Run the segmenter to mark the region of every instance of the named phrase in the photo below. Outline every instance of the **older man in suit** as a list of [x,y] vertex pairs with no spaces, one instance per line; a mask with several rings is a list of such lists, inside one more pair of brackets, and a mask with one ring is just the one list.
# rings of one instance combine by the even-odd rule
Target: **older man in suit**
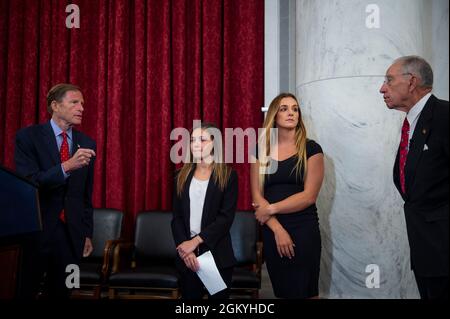
[[433,85],[433,73],[431,67],[423,58],[416,56],[407,56],[397,59],[387,70],[384,83],[380,90],[388,108],[406,112],[406,116],[402,127],[401,140],[394,167],[394,182],[404,201],[404,209],[411,256],[411,268],[413,269],[421,298],[426,299],[448,298],[449,240],[449,102],[437,99],[431,92]]
[[47,123],[28,127],[21,130],[16,134],[15,157],[16,169],[18,173],[30,179],[39,185],[39,196],[42,219],[43,230],[39,237],[39,249],[36,267],[35,282],[36,290],[44,277],[46,292],[49,298],[64,298],[70,296],[66,284],[66,267],[70,264],[78,264],[82,256],[88,256],[92,251],[93,215],[92,200],[94,159],[96,146],[94,141],[82,133],[75,130],[72,126],[81,124],[84,107],[84,100],[80,88],[71,84],[59,84],[51,88],[47,96],[47,108],[53,118]]

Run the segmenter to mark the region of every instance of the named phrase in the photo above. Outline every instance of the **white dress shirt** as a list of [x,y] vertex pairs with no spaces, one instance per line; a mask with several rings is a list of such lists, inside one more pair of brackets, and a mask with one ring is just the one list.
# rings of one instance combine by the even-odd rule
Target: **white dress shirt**
[[411,140],[419,117],[424,107],[428,100],[431,96],[431,93],[428,93],[413,106],[409,111],[406,116],[410,126],[408,144],[408,150],[410,141]]
[[[62,133],[63,131],[51,118],[50,123],[55,136],[58,148],[59,152],[60,151],[63,140]],[[72,154],[73,145],[72,134],[72,128],[69,128],[66,133],[67,134],[67,138],[69,149],[69,153]],[[65,179],[67,179],[70,175],[69,173],[65,172],[63,167],[61,163],[61,169],[63,173]]]

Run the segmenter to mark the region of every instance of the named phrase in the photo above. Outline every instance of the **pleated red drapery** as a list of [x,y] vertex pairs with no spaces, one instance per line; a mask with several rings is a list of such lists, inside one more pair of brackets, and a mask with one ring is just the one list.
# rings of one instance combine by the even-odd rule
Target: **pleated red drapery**
[[[80,129],[96,140],[98,146],[93,197],[95,207],[108,207],[126,211],[127,230],[131,229],[136,213],[143,210],[171,210],[172,182],[174,166],[168,158],[171,146],[170,133],[174,127],[191,127],[194,119],[215,122],[222,128],[260,128],[263,117],[260,110],[263,101],[264,0],[70,0],[0,0],[0,164],[14,168],[13,156],[15,133],[19,128],[49,120],[45,104],[45,96],[50,87],[59,82],[70,82],[81,86],[86,101],[83,122]],[[233,164],[239,175],[239,209],[250,209],[249,168],[247,164]],[[80,10],[80,29],[66,29],[66,6],[71,3],[78,5]]]

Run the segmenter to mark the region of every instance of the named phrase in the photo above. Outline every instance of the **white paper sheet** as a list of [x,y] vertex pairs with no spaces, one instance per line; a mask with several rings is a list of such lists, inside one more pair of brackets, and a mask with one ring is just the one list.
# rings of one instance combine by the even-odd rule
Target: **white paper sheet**
[[212,295],[222,290],[227,288],[227,287],[220,274],[217,267],[213,257],[210,251],[208,251],[197,257],[199,264],[199,269],[197,272],[197,274],[205,286],[208,291],[210,295]]

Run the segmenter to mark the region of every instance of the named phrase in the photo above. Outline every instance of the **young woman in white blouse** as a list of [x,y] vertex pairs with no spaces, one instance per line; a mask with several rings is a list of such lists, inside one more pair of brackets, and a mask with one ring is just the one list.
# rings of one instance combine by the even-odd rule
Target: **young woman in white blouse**
[[[206,123],[202,123],[201,127],[192,130],[190,145],[190,158],[176,174],[173,199],[173,208],[172,231],[177,250],[177,267],[180,273],[180,288],[183,299],[201,299],[206,292],[201,281],[196,273],[199,268],[197,257],[207,251],[211,252],[221,275],[226,285],[230,288],[233,268],[236,262],[231,244],[230,229],[235,215],[238,193],[237,173],[221,161],[217,154],[223,153],[218,151],[219,146],[214,140],[214,131],[219,132],[216,126]],[[229,288],[208,297],[215,299],[224,299],[229,297]]]

